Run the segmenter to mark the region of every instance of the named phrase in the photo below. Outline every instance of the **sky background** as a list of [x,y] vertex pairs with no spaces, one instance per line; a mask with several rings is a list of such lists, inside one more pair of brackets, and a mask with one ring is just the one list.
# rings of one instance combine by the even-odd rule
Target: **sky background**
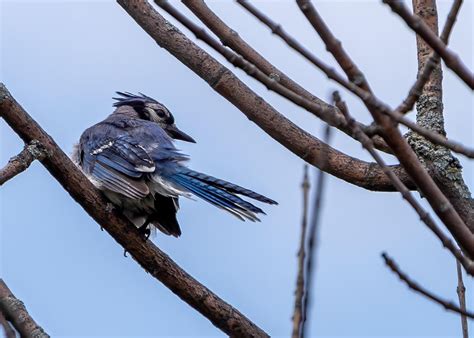
[[[204,202],[183,200],[179,214],[183,235],[178,239],[159,235],[153,240],[183,268],[273,336],[290,335],[302,199],[300,190],[303,162],[272,139],[165,50],[160,48],[114,1],[0,1],[0,78],[19,102],[68,154],[84,129],[104,119],[112,110],[112,96],[116,90],[146,93],[167,105],[175,116],[178,126],[196,139],[198,144],[178,143],[178,147],[192,156],[190,167],[251,188],[280,202],[278,206],[263,206],[268,215],[259,223],[244,223]],[[123,249],[82,210],[37,161],[27,171],[1,187],[0,274],[18,298],[23,300],[32,316],[53,336],[223,336],[222,332],[140,268],[131,258],[123,258]],[[417,281],[443,297],[456,300],[456,266],[453,258],[419,220],[414,211],[395,193],[373,193],[329,177],[319,241],[310,334],[319,337],[351,336],[460,337],[460,318],[408,290],[384,265],[379,253],[386,250]],[[316,1],[321,14],[366,75],[377,95],[393,107],[404,98],[416,75],[416,47],[414,34],[379,1]],[[317,96],[325,99],[336,86],[232,1],[209,1],[209,6],[257,50]],[[443,86],[447,135],[466,144],[473,145],[473,93],[446,69]],[[326,62],[336,64],[293,1],[259,1],[257,5]],[[304,110],[268,91],[262,86],[227,64],[230,69],[281,112],[311,133],[321,135],[322,123]],[[473,69],[473,0],[465,1],[452,35],[451,45]],[[0,165],[22,149],[22,141],[0,120],[1,144]],[[337,131],[331,144],[351,155],[370,160],[359,144]],[[369,114],[354,97],[341,90],[355,117],[369,123]],[[464,166],[464,179],[474,189],[474,165],[459,157]],[[468,306],[474,308],[474,279],[466,278]],[[439,8],[441,28],[452,1],[440,1]],[[189,13],[179,2],[174,4]]]

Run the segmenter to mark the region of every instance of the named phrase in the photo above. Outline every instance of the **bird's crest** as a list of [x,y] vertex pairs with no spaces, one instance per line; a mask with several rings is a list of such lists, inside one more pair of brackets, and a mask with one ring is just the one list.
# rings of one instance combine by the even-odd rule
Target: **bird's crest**
[[117,91],[116,94],[120,95],[122,97],[113,97],[114,100],[117,100],[117,102],[114,102],[113,106],[118,107],[126,105],[133,105],[149,103],[159,103],[159,102],[152,98],[144,94],[139,92],[139,95],[133,94],[129,92],[121,92]]

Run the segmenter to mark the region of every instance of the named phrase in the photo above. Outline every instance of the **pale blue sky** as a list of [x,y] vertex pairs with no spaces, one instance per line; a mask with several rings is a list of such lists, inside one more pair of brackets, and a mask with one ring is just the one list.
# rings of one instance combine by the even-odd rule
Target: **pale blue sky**
[[[290,335],[300,221],[302,161],[274,141],[187,68],[161,48],[113,1],[0,1],[0,77],[21,104],[68,153],[84,129],[110,114],[114,90],[141,91],[165,103],[175,115],[178,125],[197,140],[197,145],[180,143],[179,147],[192,156],[192,168],[247,186],[278,201],[280,206],[264,206],[268,215],[258,224],[244,223],[203,202],[183,201],[179,216],[184,235],[178,239],[158,235],[155,242],[183,268],[273,336]],[[0,275],[26,305],[32,315],[52,336],[223,336],[222,332],[140,268],[131,258],[123,258],[121,247],[80,208],[38,162],[33,164],[29,170],[1,187],[1,256]],[[316,269],[311,336],[447,336],[460,337],[460,319],[408,290],[384,266],[379,253],[386,249],[412,277],[440,295],[456,300],[456,268],[454,260],[396,193],[371,193],[331,177],[328,183]],[[363,70],[379,97],[396,106],[404,96],[416,75],[416,52],[414,34],[379,1],[317,2],[324,18]],[[209,1],[210,6],[263,55],[323,99],[336,87],[234,3],[227,1]],[[473,98],[471,92],[449,70],[445,70],[444,93],[448,136],[473,145]],[[335,64],[293,1],[261,1],[257,4],[303,43],[329,63]],[[229,66],[248,84],[283,113],[305,129],[319,135],[322,124],[305,111],[289,103]],[[473,0],[466,1],[452,35],[452,46],[473,69]],[[22,142],[2,121],[0,166],[22,149]],[[333,144],[351,155],[369,159],[359,145],[337,132]],[[369,116],[357,100],[342,91],[356,117],[368,123]],[[474,189],[474,166],[460,157],[465,167],[465,180]],[[468,304],[474,309],[474,283],[466,278]],[[441,23],[445,22],[450,0],[439,4]]]

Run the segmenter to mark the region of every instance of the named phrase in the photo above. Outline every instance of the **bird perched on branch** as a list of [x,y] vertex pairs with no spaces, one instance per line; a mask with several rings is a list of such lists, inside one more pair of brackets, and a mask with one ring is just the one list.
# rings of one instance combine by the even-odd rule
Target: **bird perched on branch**
[[102,190],[106,197],[116,206],[121,209],[126,217],[148,236],[153,225],[164,233],[177,237],[182,234],[176,216],[179,206],[178,200],[180,196],[190,197],[194,195],[232,214],[242,220],[259,221],[257,214],[264,214],[263,210],[239,197],[241,195],[269,204],[277,204],[274,200],[229,182],[190,169],[184,166],[189,157],[175,148],[173,140],[181,140],[195,143],[194,139],[177,128],[172,114],[164,105],[144,94],[136,95],[130,93],[116,92],[120,96],[115,99],[115,111],[104,120],[84,131],[73,153],[73,159],[98,189]]

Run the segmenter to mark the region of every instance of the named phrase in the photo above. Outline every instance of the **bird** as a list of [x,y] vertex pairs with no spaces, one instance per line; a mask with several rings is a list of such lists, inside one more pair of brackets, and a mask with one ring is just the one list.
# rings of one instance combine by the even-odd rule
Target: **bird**
[[148,238],[153,230],[157,229],[167,235],[178,237],[182,234],[177,218],[180,197],[192,198],[197,197],[231,214],[241,220],[260,221],[258,214],[266,214],[262,209],[245,200],[241,196],[272,205],[279,204],[274,200],[230,182],[191,169],[186,165],[190,157],[174,147],[176,140],[196,143],[192,137],[177,128],[174,117],[166,106],[151,97],[141,93],[135,94],[128,92],[115,92],[119,96],[113,98],[115,110],[102,121],[85,130],[73,150],[72,159],[89,179],[105,196],[117,208]]

